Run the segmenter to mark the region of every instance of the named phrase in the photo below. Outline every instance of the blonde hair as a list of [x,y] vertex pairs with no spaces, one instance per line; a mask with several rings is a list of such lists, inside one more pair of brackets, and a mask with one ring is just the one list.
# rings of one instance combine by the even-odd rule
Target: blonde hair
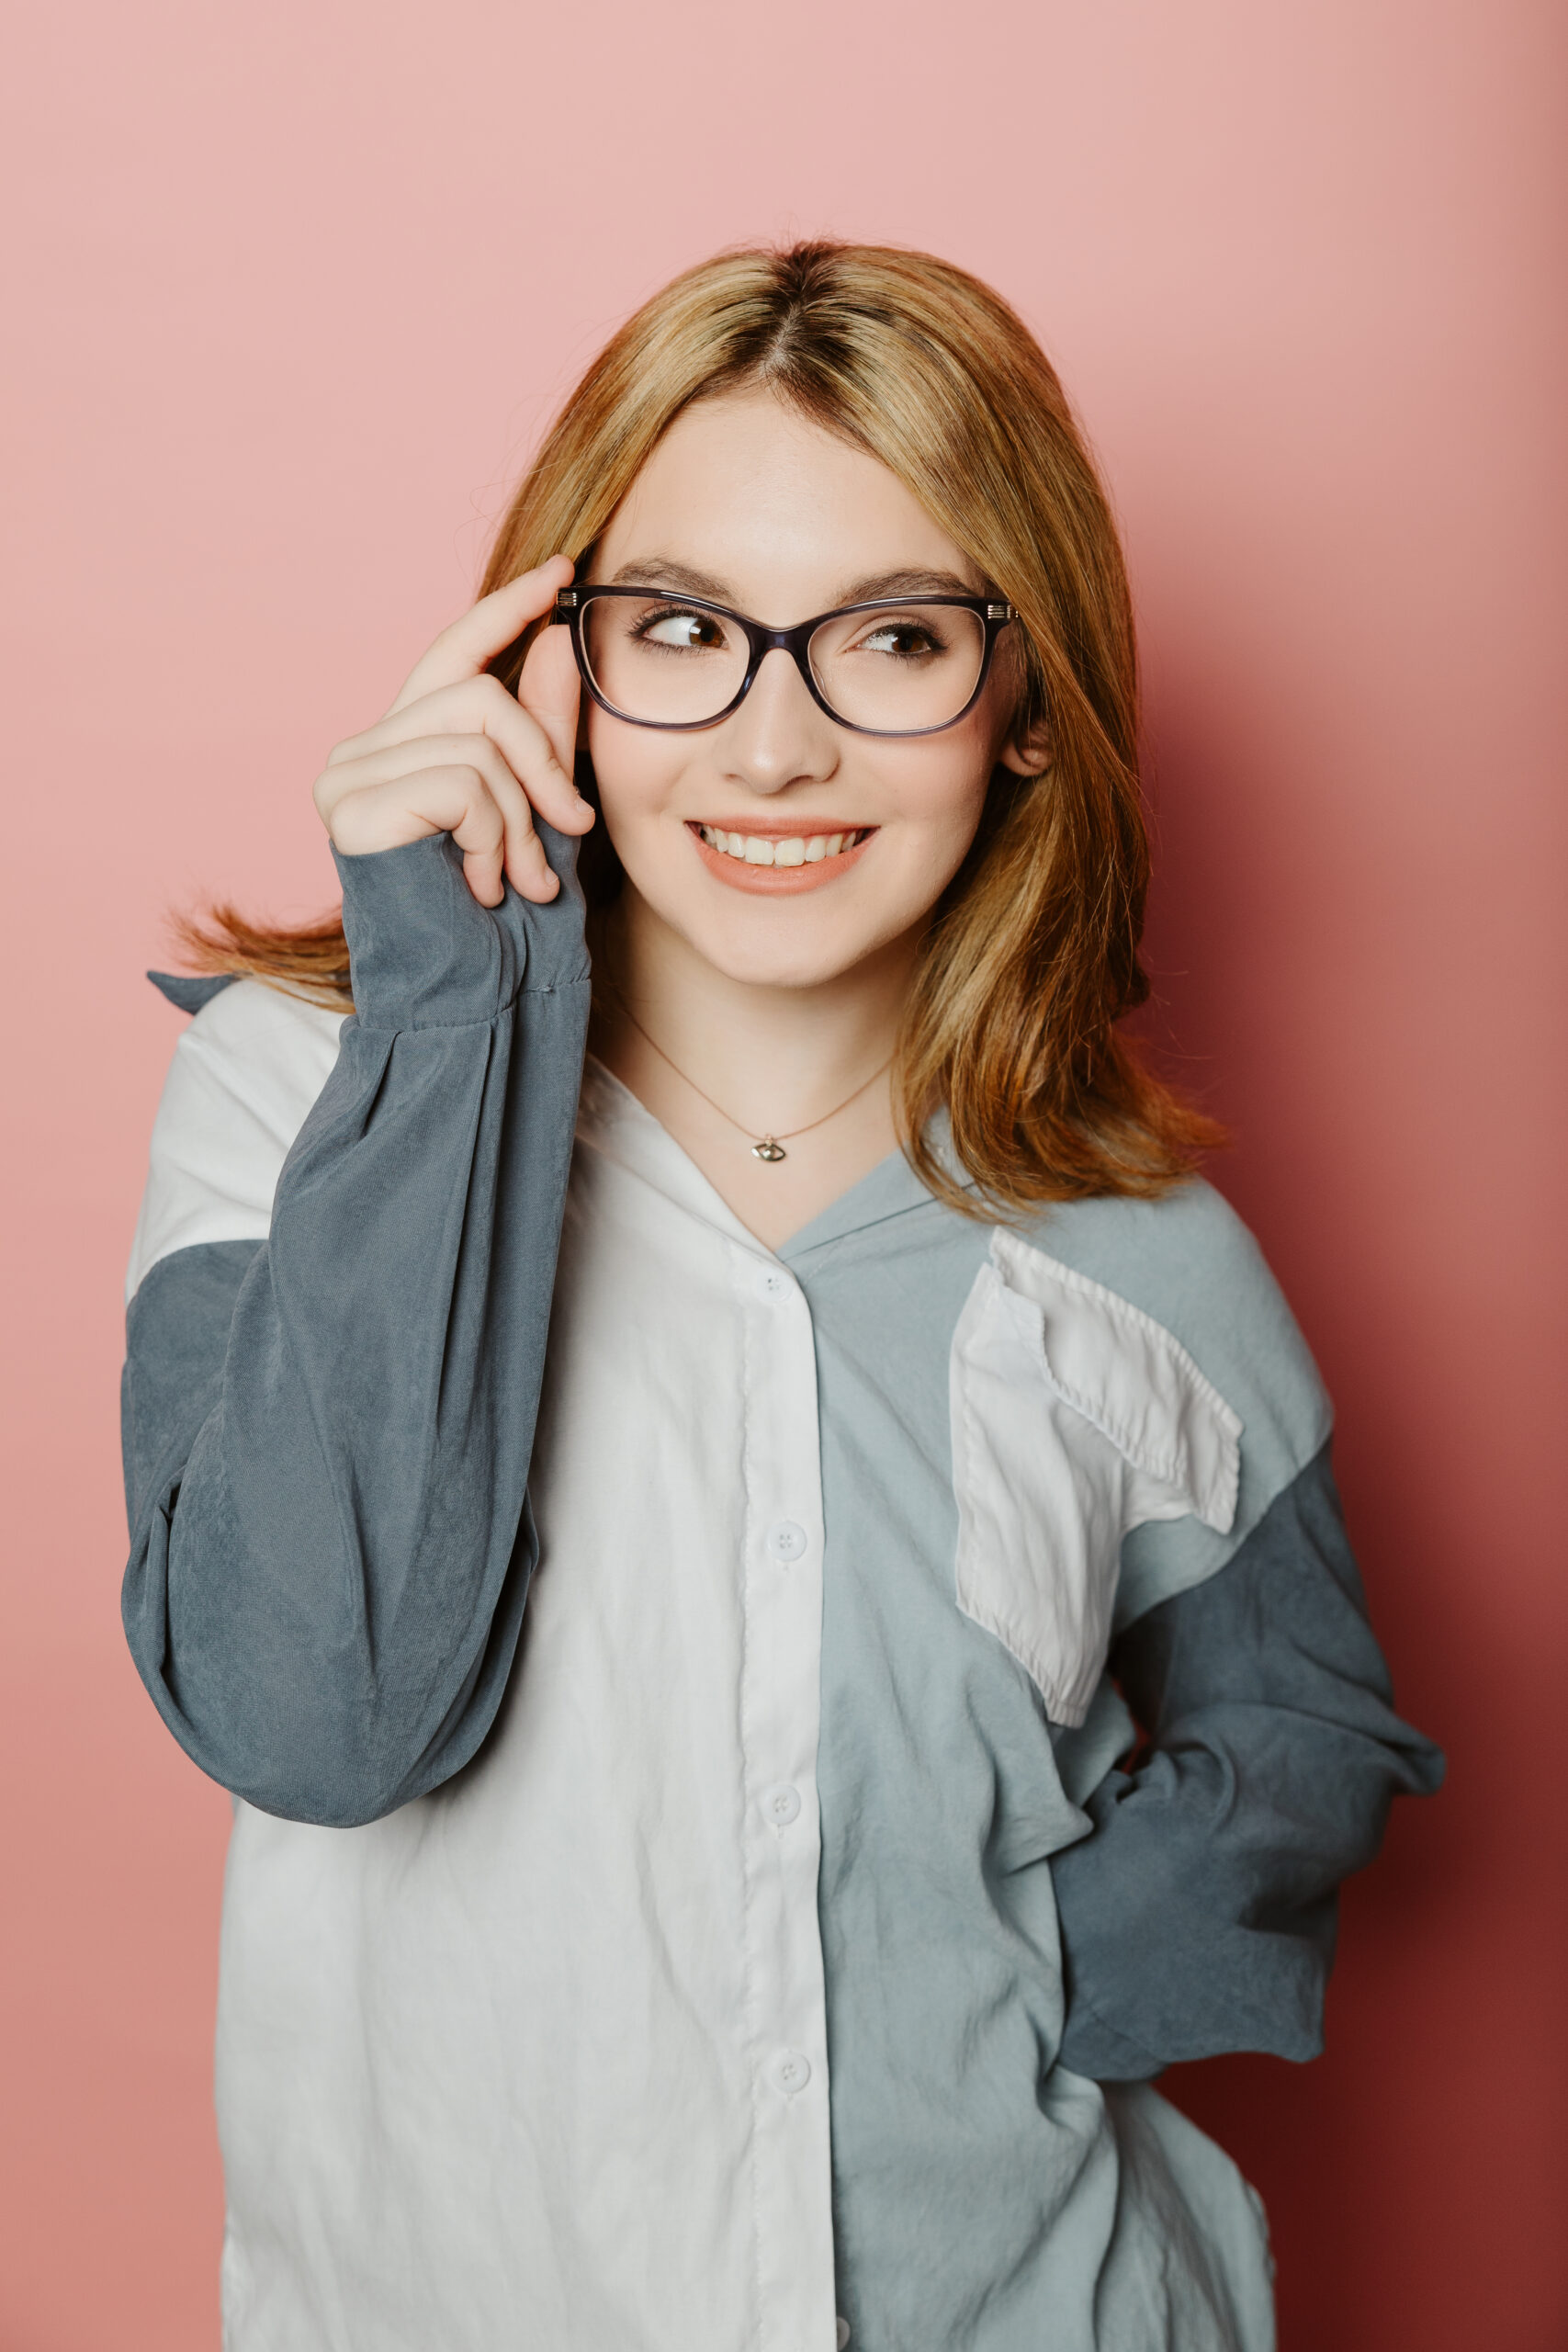
[[[895,1101],[904,1148],[927,1184],[955,1206],[982,1215],[1092,1193],[1156,1194],[1183,1179],[1220,1131],[1152,1075],[1117,1023],[1149,994],[1138,954],[1148,877],[1148,846],[1138,784],[1135,644],[1124,566],[1106,497],[1054,369],[1020,319],[996,293],[950,263],[898,248],[819,243],[722,254],[682,275],[641,308],[611,340],[567,401],[500,526],[482,584],[487,594],[559,551],[580,562],[596,542],[662,433],[691,402],[761,383],[888,466],[1015,609],[1022,673],[1019,729],[1048,728],[1050,766],[1027,779],[998,767],[976,844],[936,910],[924,943],[895,1059]],[[303,933],[263,933],[223,908],[184,937],[198,966],[342,990],[347,965],[331,924]],[[932,1113],[946,1108],[953,1153],[975,1190],[953,1179],[928,1131]],[[602,850],[584,865],[591,901],[618,887],[618,869]],[[500,673],[514,684],[525,650],[517,647]]]

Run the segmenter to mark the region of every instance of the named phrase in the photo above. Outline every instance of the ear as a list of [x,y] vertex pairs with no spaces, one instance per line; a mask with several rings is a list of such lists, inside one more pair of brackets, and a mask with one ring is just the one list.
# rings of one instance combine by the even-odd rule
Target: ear
[[998,754],[998,763],[1021,776],[1032,777],[1044,773],[1052,763],[1053,748],[1047,718],[1043,715],[1021,735],[1012,727]]

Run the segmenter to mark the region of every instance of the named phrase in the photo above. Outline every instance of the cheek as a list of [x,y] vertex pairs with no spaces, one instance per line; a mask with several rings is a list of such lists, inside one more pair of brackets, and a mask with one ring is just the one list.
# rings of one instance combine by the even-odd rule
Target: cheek
[[588,720],[587,741],[603,819],[614,841],[635,833],[640,824],[660,815],[678,786],[685,760],[682,739],[621,724],[594,709]]
[[934,738],[898,746],[895,754],[877,763],[882,769],[879,800],[888,818],[908,827],[910,834],[930,842],[960,843],[960,856],[978,827],[993,770],[988,738],[977,734],[966,740]]

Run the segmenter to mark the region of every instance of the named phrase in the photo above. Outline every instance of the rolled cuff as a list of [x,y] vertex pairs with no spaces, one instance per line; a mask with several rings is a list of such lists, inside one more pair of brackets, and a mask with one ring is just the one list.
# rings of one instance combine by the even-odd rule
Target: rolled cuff
[[544,907],[523,899],[507,882],[501,906],[487,910],[475,900],[464,878],[462,854],[448,833],[440,833],[397,848],[358,855],[333,852],[344,891],[343,920],[350,952],[355,1012],[361,1030],[388,1033],[490,1023],[523,991],[549,990],[584,978],[588,967],[583,930],[584,902],[575,871],[575,842],[540,822],[539,838],[563,886],[556,899]]

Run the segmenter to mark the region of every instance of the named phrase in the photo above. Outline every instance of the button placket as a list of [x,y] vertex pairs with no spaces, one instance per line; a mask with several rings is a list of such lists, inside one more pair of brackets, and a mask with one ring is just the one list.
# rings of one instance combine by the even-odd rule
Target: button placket
[[795,1521],[785,1519],[774,1521],[768,1531],[765,1542],[770,1556],[782,1565],[788,1566],[802,1558],[808,1548],[808,1540],[806,1531]]
[[825,2006],[817,1894],[820,1848],[815,1787],[820,1686],[822,1523],[815,1341],[806,1296],[785,1270],[751,1260],[741,1293],[746,1344],[745,1468],[749,1521],[742,1574],[746,1631],[739,1724],[745,1786],[745,1931],[753,1994],[750,2058],[757,2083],[758,2214],[765,2352],[791,2352],[799,2342],[825,2341],[835,2319]]
[[761,1802],[764,1816],[774,1829],[782,1830],[793,1825],[800,1815],[802,1806],[799,1792],[792,1784],[781,1783],[764,1791]]
[[770,2071],[777,2088],[791,2098],[805,2089],[811,2079],[812,2071],[809,2060],[801,2052],[792,2050],[784,2050],[778,2052],[773,2060]]

